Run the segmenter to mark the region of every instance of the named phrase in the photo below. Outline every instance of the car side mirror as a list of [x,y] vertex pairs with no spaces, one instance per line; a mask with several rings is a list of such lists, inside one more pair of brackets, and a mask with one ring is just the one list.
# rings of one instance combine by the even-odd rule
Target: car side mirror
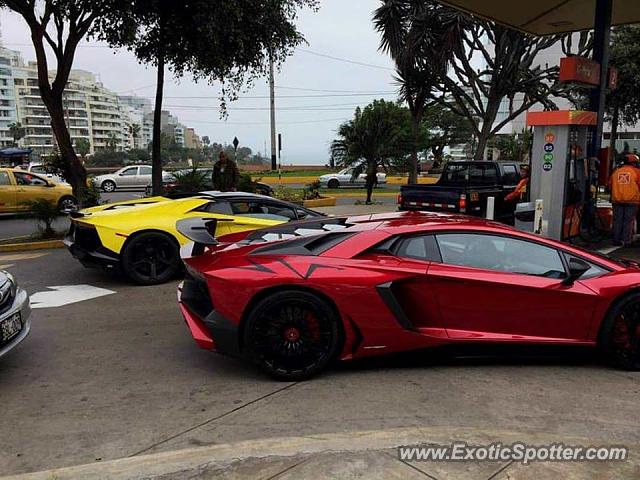
[[571,257],[568,262],[569,272],[569,276],[561,283],[567,287],[572,285],[589,270],[591,269],[591,266],[586,262],[580,259]]

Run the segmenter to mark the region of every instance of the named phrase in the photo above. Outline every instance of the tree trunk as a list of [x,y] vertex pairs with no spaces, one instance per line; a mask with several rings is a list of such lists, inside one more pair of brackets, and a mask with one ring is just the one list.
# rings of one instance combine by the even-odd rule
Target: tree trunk
[[377,166],[378,166],[377,162],[373,162],[369,161],[367,165],[366,186],[367,193],[366,202],[367,204],[371,204],[372,200],[372,195],[373,189],[377,181]]
[[65,120],[64,110],[62,100],[62,94],[58,97],[56,94],[56,98],[50,97],[45,100],[44,96],[42,97],[51,118],[51,124],[54,135],[56,139],[60,154],[65,161],[63,174],[66,180],[72,187],[74,195],[78,201],[81,207],[84,203],[87,187],[87,177],[86,170],[77,156],[74,150],[72,141]]
[[611,132],[610,145],[608,151],[608,165],[609,175],[613,170],[616,159],[616,143],[618,135],[619,117],[619,107],[615,107],[612,117],[611,122]]
[[161,146],[161,117],[163,96],[165,60],[163,51],[159,53],[157,67],[157,80],[153,128],[152,151],[152,191],[154,196],[162,195],[162,169]]
[[412,121],[411,126],[413,141],[412,149],[411,150],[408,180],[408,184],[418,184],[418,173],[417,175],[418,167],[418,154],[419,134],[419,130],[421,119],[421,115],[416,114],[412,114]]
[[488,100],[482,127],[479,135],[477,147],[473,159],[477,161],[482,161],[485,157],[485,151],[492,136],[492,130],[500,107],[501,99],[491,98]]

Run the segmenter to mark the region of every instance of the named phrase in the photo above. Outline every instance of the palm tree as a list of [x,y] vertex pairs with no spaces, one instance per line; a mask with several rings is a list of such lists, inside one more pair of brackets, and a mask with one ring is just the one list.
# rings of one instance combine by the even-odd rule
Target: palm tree
[[392,102],[377,100],[361,110],[358,106],[355,112],[354,118],[340,125],[337,138],[331,143],[330,152],[337,162],[345,166],[354,166],[353,178],[366,171],[366,188],[367,192],[366,203],[371,204],[372,191],[377,181],[377,171],[379,166],[386,167],[386,162],[392,158],[397,158],[407,148],[406,135],[407,113],[405,109]]
[[18,146],[19,140],[25,136],[25,130],[22,126],[20,122],[13,122],[8,125],[9,131],[14,141],[14,146]]
[[442,15],[442,8],[438,3],[422,0],[382,0],[382,4],[374,13],[374,26],[381,35],[380,50],[389,54],[394,61],[397,73],[396,80],[400,87],[400,99],[407,103],[411,116],[411,129],[413,137],[413,146],[411,154],[408,184],[417,183],[417,171],[420,136],[420,128],[426,109],[441,78],[446,72],[451,54],[451,42],[459,34],[458,17],[450,15]]
[[134,141],[134,148],[137,148],[137,138],[139,138],[141,127],[139,124],[129,124],[128,127],[129,133],[133,139]]

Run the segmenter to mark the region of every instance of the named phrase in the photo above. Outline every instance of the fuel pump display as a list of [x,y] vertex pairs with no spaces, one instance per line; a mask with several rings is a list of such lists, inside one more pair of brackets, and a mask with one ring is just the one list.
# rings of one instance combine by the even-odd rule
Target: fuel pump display
[[534,136],[531,163],[531,201],[542,200],[542,235],[559,240],[567,240],[580,234],[581,219],[588,216],[583,215],[583,211],[595,208],[591,185],[594,181],[595,170],[586,157],[592,138],[591,128],[596,122],[596,116],[594,112],[572,111],[552,111],[548,112],[529,112],[527,116],[527,124],[534,128]]

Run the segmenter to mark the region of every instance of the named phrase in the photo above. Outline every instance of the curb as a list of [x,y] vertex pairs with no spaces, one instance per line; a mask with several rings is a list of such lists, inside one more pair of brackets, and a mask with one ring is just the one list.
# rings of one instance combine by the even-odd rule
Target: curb
[[23,243],[19,243],[0,245],[0,253],[7,252],[14,252],[27,251],[47,249],[64,248],[64,244],[62,240],[48,240],[50,241],[29,242]]
[[[82,465],[52,469],[44,471],[0,477],[4,480],[26,480],[107,479],[148,480],[161,476],[165,478],[194,478],[184,474],[213,464],[224,465],[249,459],[267,460],[272,457],[292,457],[332,453],[378,451],[405,446],[431,444],[449,445],[454,439],[472,444],[490,444],[497,440],[507,443],[521,442],[545,444],[557,443],[559,435],[536,431],[526,432],[455,427],[427,427],[423,426],[371,431],[358,431],[333,434],[320,434],[305,436],[272,438],[251,440],[135,456]],[[562,438],[565,443],[577,445],[612,445],[611,440],[600,440],[564,434]],[[637,445],[627,445],[630,449]]]
[[336,206],[336,197],[331,196],[327,196],[322,198],[310,200],[303,200],[303,206],[308,208],[312,208],[327,207]]

